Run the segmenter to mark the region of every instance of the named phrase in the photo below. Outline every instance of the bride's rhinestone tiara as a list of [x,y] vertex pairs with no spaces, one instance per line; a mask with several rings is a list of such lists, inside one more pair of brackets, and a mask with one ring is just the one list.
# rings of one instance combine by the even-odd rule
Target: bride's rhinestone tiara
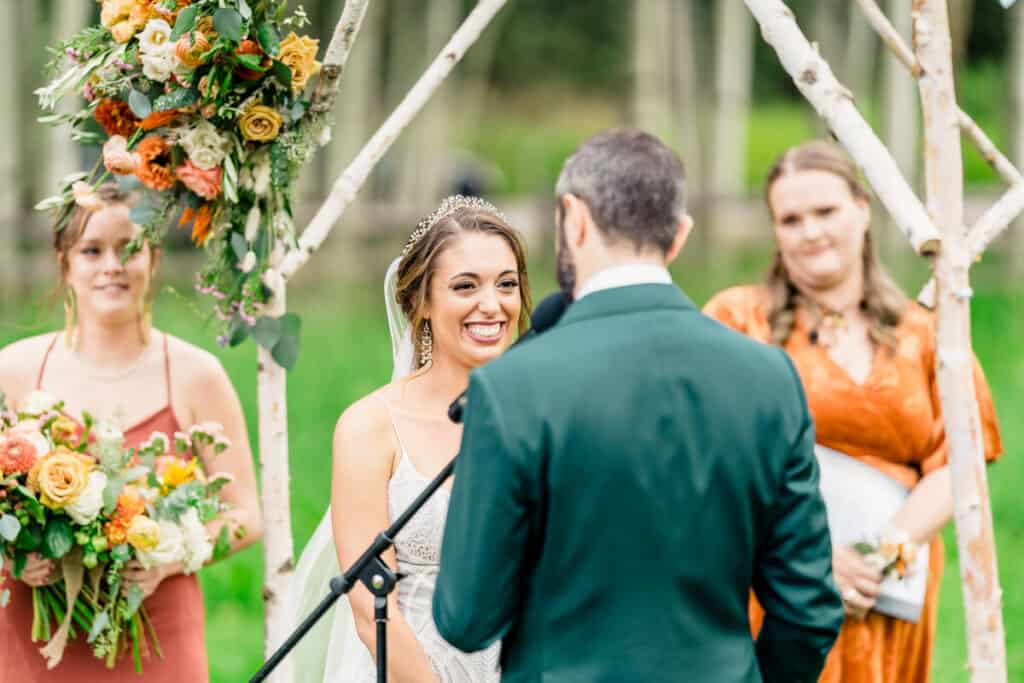
[[445,198],[435,211],[419,222],[415,229],[406,242],[402,252],[404,258],[413,248],[430,230],[433,226],[457,211],[463,209],[475,209],[493,214],[503,221],[507,222],[506,216],[489,202],[479,197],[469,197],[461,195],[454,195]]

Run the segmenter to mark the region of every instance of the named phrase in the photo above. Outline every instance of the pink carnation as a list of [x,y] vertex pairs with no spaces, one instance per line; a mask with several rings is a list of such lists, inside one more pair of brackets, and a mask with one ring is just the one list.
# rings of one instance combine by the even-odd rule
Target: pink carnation
[[9,434],[0,441],[0,471],[5,475],[16,473],[27,473],[34,465],[40,454],[31,440],[21,434]]
[[76,204],[86,210],[91,211],[98,211],[104,208],[105,203],[99,196],[91,184],[83,181],[75,181],[72,186],[72,194]]
[[222,188],[222,169],[218,166],[211,169],[201,169],[194,165],[191,160],[187,160],[176,169],[177,177],[186,187],[197,195],[207,200],[215,200],[219,195]]

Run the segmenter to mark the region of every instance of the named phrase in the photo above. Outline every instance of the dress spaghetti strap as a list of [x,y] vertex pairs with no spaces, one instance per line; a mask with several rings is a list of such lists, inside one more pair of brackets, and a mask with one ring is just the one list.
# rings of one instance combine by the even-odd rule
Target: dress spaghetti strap
[[60,332],[56,332],[48,346],[42,360],[38,373],[35,388],[37,390],[41,389],[43,377],[49,356],[55,346],[57,341],[60,336]]
[[377,394],[376,394],[373,396],[378,399],[383,404],[387,411],[391,422],[392,428],[402,456],[407,457],[407,452],[401,438],[392,408],[389,402],[382,396]]
[[171,382],[170,364],[168,342],[168,336],[166,332],[163,335],[164,362],[165,368],[165,379],[167,399],[167,407],[173,409]]

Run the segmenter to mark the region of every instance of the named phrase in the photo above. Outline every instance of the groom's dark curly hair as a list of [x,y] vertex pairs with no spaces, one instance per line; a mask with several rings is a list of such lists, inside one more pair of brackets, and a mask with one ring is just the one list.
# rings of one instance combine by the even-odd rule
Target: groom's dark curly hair
[[556,186],[556,197],[572,194],[585,202],[598,228],[610,241],[630,243],[639,253],[655,248],[667,254],[676,238],[679,223],[685,213],[685,186],[683,165],[678,156],[655,136],[633,128],[615,128],[593,136],[583,142],[565,163]]

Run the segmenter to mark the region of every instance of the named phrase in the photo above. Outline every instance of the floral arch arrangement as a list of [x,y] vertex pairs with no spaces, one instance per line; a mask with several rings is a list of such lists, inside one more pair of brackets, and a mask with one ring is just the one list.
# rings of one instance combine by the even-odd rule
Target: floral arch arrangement
[[220,343],[236,345],[251,335],[286,369],[294,364],[298,349],[298,321],[294,314],[272,319],[260,313],[281,280],[275,268],[297,243],[292,215],[292,187],[299,170],[330,137],[328,114],[312,110],[306,87],[319,70],[318,41],[299,33],[309,21],[301,7],[288,16],[285,0],[100,0],[102,24],[89,27],[52,49],[51,82],[37,92],[42,109],[51,112],[64,97],[81,96],[86,105],[70,113],[51,113],[41,118],[42,123],[72,126],[72,141],[102,147],[102,157],[91,171],[64,178],[57,194],[39,203],[36,208],[55,211],[55,230],[64,230],[74,205],[96,205],[95,188],[113,176],[142,193],[130,216],[144,228],[128,253],[146,243],[159,246],[171,224],[191,229],[192,242],[206,251],[205,265],[197,276],[197,289],[215,299],[215,312],[224,324]]

